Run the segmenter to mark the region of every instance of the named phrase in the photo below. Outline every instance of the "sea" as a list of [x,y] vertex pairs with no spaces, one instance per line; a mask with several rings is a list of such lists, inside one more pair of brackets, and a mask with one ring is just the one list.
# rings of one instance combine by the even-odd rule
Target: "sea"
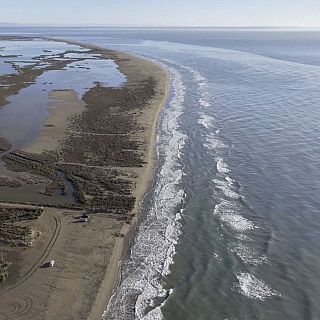
[[170,74],[170,97],[160,116],[156,143],[157,163],[152,184],[142,203],[139,225],[127,255],[122,261],[118,288],[107,306],[103,319],[224,320],[320,320],[320,41],[320,31],[311,29],[257,28],[44,28],[0,28],[0,33],[37,35],[76,40],[131,53],[144,57],[164,66]]

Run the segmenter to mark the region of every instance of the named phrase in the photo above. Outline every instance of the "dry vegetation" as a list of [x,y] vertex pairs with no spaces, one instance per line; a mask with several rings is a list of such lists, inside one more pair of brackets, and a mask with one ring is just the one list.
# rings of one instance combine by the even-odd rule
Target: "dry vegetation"
[[19,247],[28,247],[32,246],[41,234],[40,232],[36,230],[33,226],[26,225],[26,223],[39,218],[42,212],[40,209],[38,210],[11,208],[0,208],[0,243],[3,245],[7,245]]
[[31,222],[38,219],[42,213],[42,209],[30,209],[8,208],[0,208],[0,282],[4,282],[9,274],[8,270],[11,263],[6,260],[7,249],[10,247],[32,247],[41,236],[41,232]]
[[[134,87],[106,88],[98,85],[90,89],[83,98],[87,105],[86,111],[77,117],[70,123],[66,138],[57,152],[47,152],[39,155],[23,152],[10,152],[2,156],[2,160],[6,165],[7,169],[17,172],[26,172],[47,178],[50,182],[42,193],[49,196],[54,196],[58,191],[62,194],[69,193],[66,184],[66,180],[73,185],[73,193],[77,199],[77,203],[60,206],[72,207],[99,208],[112,213],[129,213],[133,208],[136,199],[132,196],[133,183],[130,175],[120,168],[137,168],[145,166],[144,157],[145,142],[139,138],[139,132],[145,129],[137,124],[137,116],[147,104],[154,91],[154,80],[150,77],[147,81],[139,83]],[[17,187],[19,183],[2,178],[2,183],[8,186]],[[49,201],[41,205],[53,205]]]
[[6,260],[6,251],[2,249],[0,249],[0,283],[4,282],[7,278],[8,276],[8,269],[10,265],[11,264],[7,261]]
[[[17,150],[11,150],[11,145],[5,139],[0,137],[0,157],[6,168],[14,173],[14,178],[0,174],[0,187],[10,187],[13,194],[20,186],[49,197],[39,197],[40,201],[28,204],[68,208],[84,209],[108,213],[120,220],[130,222],[132,218],[136,199],[133,194],[137,174],[135,170],[146,166],[147,137],[143,133],[147,129],[137,122],[139,118],[155,94],[156,82],[154,78],[142,75],[130,83],[118,88],[108,88],[97,84],[86,92],[82,99],[86,104],[86,110],[71,120],[67,129],[65,138],[54,152],[44,152],[40,155]],[[2,208],[0,212],[0,281],[4,281],[8,275],[9,264],[6,260],[6,246],[17,246],[28,247],[33,245],[42,234],[29,222],[39,218],[40,214],[38,211],[23,209],[10,209]],[[1,78],[1,84],[9,86],[5,89],[0,89],[0,107],[4,104],[7,97],[18,93],[20,89],[29,85],[40,75],[47,70],[64,68],[70,61],[57,61],[44,57],[42,62],[49,62],[51,66],[40,70],[25,68],[18,73]],[[71,191],[74,197],[74,203],[67,203],[52,201],[57,194],[62,195],[70,194]],[[35,184],[46,185],[40,190],[32,189]],[[92,49],[93,54],[102,54],[104,50]]]

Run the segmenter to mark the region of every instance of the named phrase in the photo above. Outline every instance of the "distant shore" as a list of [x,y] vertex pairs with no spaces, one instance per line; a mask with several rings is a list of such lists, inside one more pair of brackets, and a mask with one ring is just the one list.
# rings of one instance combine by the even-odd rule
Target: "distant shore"
[[[157,121],[160,113],[168,98],[169,76],[166,70],[153,62],[129,54],[76,42],[50,39],[80,46],[101,54],[102,59],[112,59],[126,77],[126,82],[119,88],[104,88],[97,86],[89,90],[80,101],[71,90],[63,90],[50,93],[52,100],[51,108],[36,141],[22,150],[9,150],[4,161],[12,171],[0,171],[0,178],[15,181],[19,179],[38,179],[43,185],[51,178],[46,172],[57,168],[70,179],[75,179],[87,171],[95,179],[105,174],[112,188],[118,188],[123,184],[125,193],[118,198],[125,200],[123,210],[127,210],[127,214],[117,214],[117,200],[101,202],[101,206],[106,205],[106,213],[98,213],[91,216],[88,225],[77,224],[81,207],[96,206],[103,194],[94,197],[95,193],[91,193],[89,186],[99,180],[88,180],[84,186],[89,193],[82,193],[84,204],[80,206],[46,204],[39,202],[45,209],[44,213],[34,222],[26,224],[37,228],[42,236],[33,247],[8,250],[8,258],[12,265],[9,269],[9,278],[0,288],[0,317],[28,320],[84,319],[97,320],[101,318],[116,287],[120,262],[122,258],[124,247],[137,223],[137,215],[140,209],[140,205],[152,178],[155,160],[155,148]],[[36,202],[32,205],[25,201],[10,202],[2,201],[0,205],[5,211],[16,215],[35,208]],[[103,143],[102,137],[108,138],[107,143],[118,148],[119,138],[124,147],[113,149],[104,155],[101,150],[87,158],[81,158],[93,150],[95,145]],[[103,123],[101,128],[90,127],[90,120],[109,116],[117,122]],[[56,266],[49,270],[42,267],[48,258],[56,259]],[[12,78],[12,94],[17,94],[22,87],[22,82],[15,85]],[[123,155],[127,158],[110,157],[113,153]],[[131,128],[126,134],[121,132],[120,128]],[[34,170],[34,163],[40,166],[39,172]],[[93,129],[87,133],[77,128]],[[83,180],[72,180],[75,186]],[[4,102],[7,96],[6,92],[0,100]],[[38,72],[29,76],[32,81]],[[134,199],[132,204],[125,199]],[[113,132],[112,125],[118,132]],[[101,159],[98,163],[94,157]]]

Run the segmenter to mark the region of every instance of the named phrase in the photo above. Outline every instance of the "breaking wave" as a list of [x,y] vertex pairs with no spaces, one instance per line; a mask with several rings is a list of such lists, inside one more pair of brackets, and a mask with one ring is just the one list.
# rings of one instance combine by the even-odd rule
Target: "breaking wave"
[[204,147],[205,147],[209,150],[216,152],[218,150],[226,147],[226,145],[219,139],[215,133],[209,133],[206,138],[206,142],[204,143]]
[[[246,234],[251,230],[259,228],[253,222],[239,213],[244,211],[243,197],[236,188],[236,182],[231,176],[231,170],[226,161],[224,156],[229,146],[220,138],[220,130],[216,126],[216,121],[213,112],[214,107],[213,102],[215,100],[208,95],[206,79],[197,71],[189,68],[194,76],[194,80],[198,83],[199,107],[200,105],[198,122],[205,130],[205,141],[203,144],[213,156],[213,159],[216,165],[216,176],[212,180],[213,184],[214,198],[217,202],[214,208],[214,216],[218,217],[222,225],[226,225],[234,231],[234,237],[239,240],[229,245],[229,251],[239,258],[243,263],[255,266],[268,262],[267,256],[259,253],[252,242],[250,237]],[[240,293],[250,298],[264,300],[270,296],[279,295],[276,291],[272,290],[269,286],[248,273],[242,272],[237,272],[236,276],[238,280],[237,288]],[[201,109],[204,107],[212,107],[209,109]],[[222,260],[216,258],[217,262]],[[213,254],[219,257],[218,253]]]
[[217,161],[217,171],[220,173],[229,173],[230,171],[229,167],[228,166],[224,161],[223,159],[219,158]]
[[232,184],[231,184],[226,180],[214,179],[213,181],[215,185],[215,188],[219,190],[223,193],[223,195],[229,198],[236,199],[240,199],[241,197],[241,195],[232,189]]
[[238,289],[239,293],[240,293],[249,298],[263,301],[270,297],[275,296],[281,296],[281,294],[274,290],[269,286],[254,276],[248,273],[243,272],[239,272],[235,274],[235,275],[238,281],[238,284],[234,286]]
[[214,126],[214,118],[205,114],[201,114],[199,117],[198,122],[200,124],[203,126],[207,129],[213,128]]
[[268,262],[267,256],[265,255],[260,255],[257,249],[250,247],[244,245],[240,243],[235,244],[237,245],[232,246],[230,250],[240,258],[244,263],[253,265],[255,266]]
[[230,227],[237,231],[244,231],[256,228],[256,227],[253,222],[243,217],[242,215],[238,214],[238,208],[234,202],[226,200],[222,200],[221,203],[217,204],[215,207],[214,211],[214,215],[219,217],[222,222],[225,223]]
[[173,258],[175,254],[175,247],[178,241],[181,226],[180,221],[183,210],[177,208],[182,205],[185,194],[181,186],[181,181],[183,174],[179,159],[179,155],[187,137],[179,131],[179,118],[182,112],[185,90],[181,74],[175,68],[169,68],[171,76],[172,96],[168,105],[163,111],[160,123],[160,130],[158,151],[161,163],[152,195],[151,206],[138,229],[128,260],[124,261],[121,273],[121,282],[116,292],[112,298],[104,315],[104,319],[162,319],[161,307],[172,291],[164,289],[163,285],[164,277],[170,273],[170,266],[173,262]]

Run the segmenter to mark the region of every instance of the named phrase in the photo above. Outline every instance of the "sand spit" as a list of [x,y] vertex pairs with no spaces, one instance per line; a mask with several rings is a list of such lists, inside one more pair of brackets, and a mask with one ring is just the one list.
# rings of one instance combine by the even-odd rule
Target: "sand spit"
[[[0,319],[49,319],[100,319],[117,281],[118,266],[126,240],[135,222],[140,203],[152,177],[154,162],[154,147],[158,115],[167,99],[168,75],[162,67],[143,59],[119,52],[81,44],[103,59],[113,59],[128,81],[119,88],[104,87],[98,84],[88,90],[80,101],[72,90],[51,91],[52,102],[37,141],[23,150],[9,150],[0,157],[7,167],[0,175],[22,183],[9,187],[12,193],[16,192],[16,200],[0,204],[5,212],[36,210],[40,206],[44,206],[44,213],[17,222],[23,227],[36,231],[38,236],[31,246],[12,247],[4,246],[7,253],[5,258],[10,263],[8,279],[0,286]],[[74,202],[57,202],[56,194],[73,193]],[[32,200],[28,201],[19,198],[19,191],[22,187],[29,191]],[[80,217],[84,210],[90,211],[88,222],[81,222]],[[55,266],[49,269],[47,262],[51,259],[55,259]]]

